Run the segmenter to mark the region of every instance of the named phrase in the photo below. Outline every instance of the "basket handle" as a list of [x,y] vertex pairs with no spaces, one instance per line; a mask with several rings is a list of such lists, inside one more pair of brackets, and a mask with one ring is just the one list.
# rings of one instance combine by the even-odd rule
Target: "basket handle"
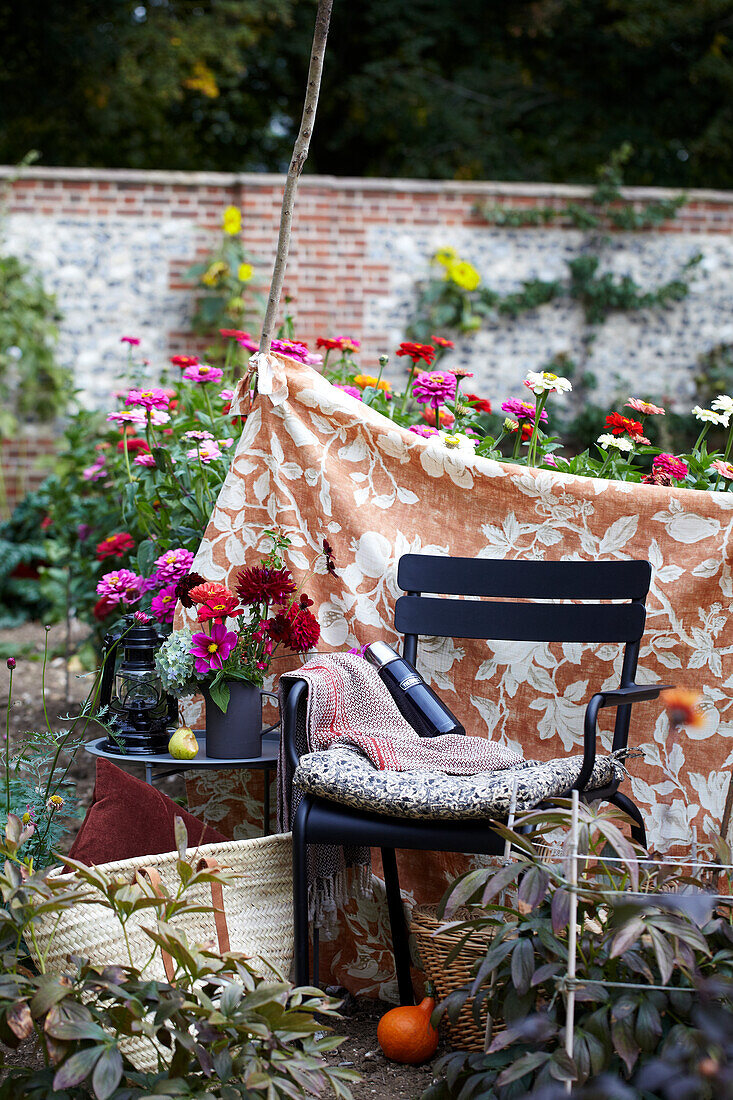
[[[223,888],[221,882],[211,882],[212,904],[219,950],[222,954],[230,951],[230,940],[224,905]],[[153,892],[159,897],[164,896],[160,874],[155,867],[139,868],[138,873],[149,880]],[[165,973],[169,984],[174,985],[175,966],[172,956],[165,949],[161,948],[161,955]],[[196,870],[200,871],[204,869],[217,871],[223,869],[214,857],[202,857],[197,864]]]

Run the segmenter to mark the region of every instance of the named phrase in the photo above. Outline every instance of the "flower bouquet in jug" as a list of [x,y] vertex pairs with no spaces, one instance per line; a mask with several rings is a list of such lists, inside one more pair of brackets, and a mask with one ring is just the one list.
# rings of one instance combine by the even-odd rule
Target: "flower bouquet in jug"
[[[229,700],[229,681],[239,681],[261,686],[272,661],[279,650],[304,653],[313,648],[321,635],[318,621],[309,609],[314,604],[303,590],[306,578],[298,586],[281,556],[291,542],[278,531],[269,530],[263,533],[273,541],[272,549],[259,563],[240,571],[232,590],[222,583],[207,581],[194,571],[181,579],[175,589],[175,596],[185,608],[195,608],[200,629],[197,633],[189,629],[174,630],[156,654],[156,665],[166,691],[177,697],[194,694],[206,688],[213,701],[226,713]],[[313,570],[321,560],[326,571],[335,576],[332,548],[324,538],[322,552],[317,556]]]

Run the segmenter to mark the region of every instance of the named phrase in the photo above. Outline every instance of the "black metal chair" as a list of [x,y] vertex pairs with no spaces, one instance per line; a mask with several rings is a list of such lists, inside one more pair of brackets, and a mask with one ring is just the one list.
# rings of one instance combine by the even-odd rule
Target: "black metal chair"
[[[404,635],[403,656],[416,665],[419,636],[548,642],[617,643],[624,646],[620,688],[592,694],[585,713],[583,762],[575,787],[589,798],[611,802],[631,817],[633,838],[646,846],[644,823],[638,807],[613,784],[601,790],[584,791],[596,759],[597,718],[600,708],[616,707],[613,750],[627,748],[632,703],[656,698],[664,685],[638,686],[634,682],[646,615],[645,602],[651,578],[651,565],[645,561],[591,562],[554,562],[457,558],[408,554],[399,559],[398,584],[405,594],[396,601],[395,626]],[[303,793],[293,824],[295,945],[296,979],[300,985],[309,982],[309,945],[307,885],[307,845],[322,843],[381,847],[400,1001],[413,1002],[407,929],[402,905],[395,853],[397,848],[491,854],[501,854],[504,842],[491,827],[491,820],[439,821],[408,819],[364,812]],[[302,740],[307,684],[299,679],[289,689],[282,716],[288,772],[297,767]],[[480,600],[436,598],[434,595],[488,597]],[[526,601],[584,601],[571,603],[517,602]]]

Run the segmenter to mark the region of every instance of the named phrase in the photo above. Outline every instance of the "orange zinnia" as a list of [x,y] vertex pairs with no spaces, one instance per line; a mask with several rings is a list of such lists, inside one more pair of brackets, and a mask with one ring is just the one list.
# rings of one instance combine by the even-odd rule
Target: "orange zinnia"
[[660,699],[666,710],[670,723],[673,727],[684,726],[701,727],[705,720],[703,712],[699,705],[701,697],[699,692],[681,688],[671,688],[661,692]]

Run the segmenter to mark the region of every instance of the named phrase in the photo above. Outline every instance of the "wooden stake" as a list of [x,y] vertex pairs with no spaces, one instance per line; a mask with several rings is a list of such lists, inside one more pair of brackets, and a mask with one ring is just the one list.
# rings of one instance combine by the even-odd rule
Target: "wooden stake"
[[333,0],[318,0],[316,20],[303,113],[286,180],[283,197],[278,242],[267,307],[259,344],[259,353],[268,354],[271,345],[283,284],[289,250],[295,195],[299,179],[308,155],[319,96],[324,57],[330,21]]

